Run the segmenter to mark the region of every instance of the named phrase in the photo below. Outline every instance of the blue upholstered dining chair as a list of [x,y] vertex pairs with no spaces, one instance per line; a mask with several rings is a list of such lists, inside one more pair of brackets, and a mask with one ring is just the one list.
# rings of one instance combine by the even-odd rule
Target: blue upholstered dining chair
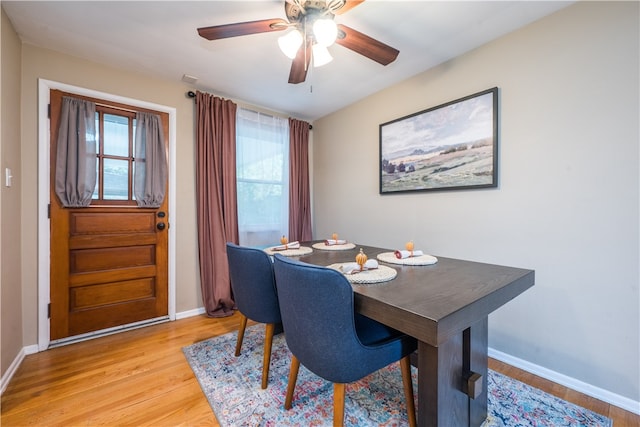
[[235,352],[235,357],[240,355],[247,319],[266,324],[265,331],[262,377],[261,387],[267,389],[273,337],[276,329],[281,322],[279,303],[277,298],[273,266],[271,259],[263,250],[240,246],[227,242],[227,252],[231,284],[234,298],[240,317],[240,324]]
[[344,413],[345,384],[356,381],[392,363],[400,361],[409,425],[414,427],[416,423],[409,355],[417,348],[416,340],[360,314],[355,313],[353,291],[350,283],[342,274],[332,269],[308,264],[276,254],[274,261],[277,291],[286,341],[292,355],[291,365],[285,402],[285,408],[290,410],[300,363],[317,375],[333,383],[334,427],[343,425]]

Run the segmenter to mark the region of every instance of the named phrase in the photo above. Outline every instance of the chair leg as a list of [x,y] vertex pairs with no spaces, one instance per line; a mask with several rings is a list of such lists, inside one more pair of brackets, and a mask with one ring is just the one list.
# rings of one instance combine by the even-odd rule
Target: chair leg
[[272,342],[274,334],[275,328],[275,324],[271,323],[266,324],[265,331],[264,352],[263,359],[262,382],[262,389],[266,389],[268,385],[268,380],[270,364],[270,359],[272,347]]
[[334,383],[333,410],[333,427],[342,427],[344,423],[344,417],[345,395],[345,383]]
[[400,360],[400,364],[403,382],[403,385],[406,403],[408,419],[410,427],[416,427],[417,423],[416,418],[415,406],[412,382],[411,371],[411,367],[410,356],[406,356]]
[[288,410],[292,408],[292,400],[295,387],[297,381],[297,377],[299,369],[300,362],[296,357],[292,355],[290,371],[284,407]]
[[237,312],[240,316],[240,324],[238,332],[237,341],[235,352],[236,357],[240,355],[244,335],[247,323],[247,317],[238,311]]

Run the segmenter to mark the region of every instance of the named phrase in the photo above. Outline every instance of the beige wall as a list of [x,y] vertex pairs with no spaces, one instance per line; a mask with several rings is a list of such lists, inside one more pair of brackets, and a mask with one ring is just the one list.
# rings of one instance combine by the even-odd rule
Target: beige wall
[[37,343],[37,271],[33,267],[33,260],[37,253],[37,147],[38,135],[37,98],[38,82],[40,78],[134,99],[176,108],[176,172],[177,176],[176,201],[176,216],[170,219],[171,226],[176,228],[176,312],[182,312],[202,307],[198,274],[196,228],[194,157],[194,101],[185,95],[189,88],[179,82],[181,76],[176,76],[176,82],[157,80],[144,75],[125,72],[26,44],[22,48],[23,52],[22,73],[22,159],[26,166],[22,175],[23,185],[23,244],[24,346]]
[[[21,47],[19,39],[6,15],[2,9],[1,18],[1,69],[0,144],[0,171],[2,179],[0,185],[0,266],[0,294],[1,312],[0,329],[1,344],[0,372],[3,376],[23,346],[22,334],[23,328],[21,305],[21,241],[20,237],[21,223],[21,160],[20,115]],[[5,187],[5,168],[10,168],[14,177],[12,187]]]
[[[323,238],[335,231],[348,240],[397,248],[412,238],[418,248],[437,255],[536,269],[536,286],[490,316],[490,348],[632,400],[640,402],[639,233],[639,3],[580,2],[531,25],[314,122],[314,237]],[[495,189],[378,195],[379,124],[495,86],[500,88],[499,188]]]

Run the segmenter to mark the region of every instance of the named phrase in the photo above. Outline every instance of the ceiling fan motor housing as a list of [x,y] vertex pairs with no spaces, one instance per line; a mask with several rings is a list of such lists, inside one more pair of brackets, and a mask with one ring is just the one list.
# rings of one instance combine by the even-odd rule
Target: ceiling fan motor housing
[[331,0],[327,1],[323,0],[296,0],[292,1],[285,1],[285,13],[290,23],[301,23],[305,18],[309,19],[311,17],[316,18],[321,16],[334,17],[332,10],[336,10],[339,8],[335,4],[343,5],[344,1],[340,0],[340,1]]

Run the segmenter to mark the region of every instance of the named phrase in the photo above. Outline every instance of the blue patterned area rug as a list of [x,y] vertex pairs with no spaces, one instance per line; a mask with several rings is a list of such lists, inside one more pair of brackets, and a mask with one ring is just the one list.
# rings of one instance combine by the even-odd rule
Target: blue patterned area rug
[[[291,411],[283,409],[290,363],[290,354],[283,334],[274,337],[268,389],[264,390],[260,388],[264,329],[261,324],[247,328],[240,357],[234,357],[237,333],[231,333],[216,337],[185,347],[183,351],[222,427],[255,426],[324,426],[332,423],[332,385],[313,374],[301,365]],[[488,418],[482,427],[576,426],[609,427],[613,424],[610,419],[490,370],[488,377]],[[408,424],[406,415],[399,364],[395,363],[355,383],[347,385],[345,401],[345,426],[403,426]],[[414,367],[414,387],[418,384]]]

